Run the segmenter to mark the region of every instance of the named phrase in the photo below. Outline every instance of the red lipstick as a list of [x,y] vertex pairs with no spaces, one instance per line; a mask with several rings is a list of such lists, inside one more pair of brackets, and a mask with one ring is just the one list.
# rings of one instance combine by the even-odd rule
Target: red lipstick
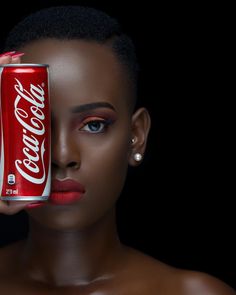
[[57,205],[66,205],[71,204],[77,201],[82,197],[85,192],[85,189],[83,185],[71,179],[68,179],[64,180],[53,180],[52,183],[52,189],[51,194],[49,198],[49,203]]

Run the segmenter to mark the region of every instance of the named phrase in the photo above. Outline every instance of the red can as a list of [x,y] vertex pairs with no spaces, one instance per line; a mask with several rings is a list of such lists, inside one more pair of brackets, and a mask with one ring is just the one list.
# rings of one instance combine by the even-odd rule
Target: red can
[[50,115],[49,92],[49,82],[48,65],[36,64],[9,64],[5,65],[0,65],[0,86],[1,90],[0,97],[0,200],[47,200],[49,196],[51,187],[51,144]]

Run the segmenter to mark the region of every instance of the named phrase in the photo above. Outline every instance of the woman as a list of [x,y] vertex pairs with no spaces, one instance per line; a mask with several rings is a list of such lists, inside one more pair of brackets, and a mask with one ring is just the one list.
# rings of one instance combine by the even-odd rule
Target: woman
[[[206,274],[177,269],[121,244],[116,230],[115,206],[125,182],[128,165],[137,166],[142,160],[145,150],[150,124],[150,116],[145,108],[135,108],[136,95],[137,65],[133,45],[130,39],[121,32],[118,23],[102,12],[89,8],[67,6],[47,9],[29,16],[13,29],[6,42],[6,53],[0,57],[0,63],[41,63],[50,65],[50,90],[52,113],[52,193],[47,203],[9,202],[0,201],[0,213],[13,214],[25,208],[29,216],[30,228],[27,239],[2,248],[0,252],[0,294],[95,294],[152,295],[165,294],[196,295],[201,294],[234,295],[234,291],[222,282]],[[79,188],[78,199],[66,202],[68,193]],[[65,201],[58,201],[58,196]]]

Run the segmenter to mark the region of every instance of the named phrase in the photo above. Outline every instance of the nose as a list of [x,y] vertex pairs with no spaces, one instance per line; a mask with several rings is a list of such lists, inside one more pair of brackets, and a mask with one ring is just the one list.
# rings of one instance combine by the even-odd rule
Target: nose
[[80,168],[81,161],[80,156],[79,149],[75,141],[73,136],[66,130],[66,126],[60,126],[62,127],[53,128],[52,131],[52,169],[55,170],[60,170],[73,169],[75,170]]

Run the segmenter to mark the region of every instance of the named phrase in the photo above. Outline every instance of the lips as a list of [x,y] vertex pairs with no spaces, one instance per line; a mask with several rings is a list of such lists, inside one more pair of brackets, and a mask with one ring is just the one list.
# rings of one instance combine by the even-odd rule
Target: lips
[[59,205],[66,205],[71,204],[81,199],[81,198],[85,192],[85,189],[83,185],[71,179],[68,179],[63,181],[57,180],[53,180],[52,183],[52,187],[51,194],[49,198],[49,202],[52,204]]

